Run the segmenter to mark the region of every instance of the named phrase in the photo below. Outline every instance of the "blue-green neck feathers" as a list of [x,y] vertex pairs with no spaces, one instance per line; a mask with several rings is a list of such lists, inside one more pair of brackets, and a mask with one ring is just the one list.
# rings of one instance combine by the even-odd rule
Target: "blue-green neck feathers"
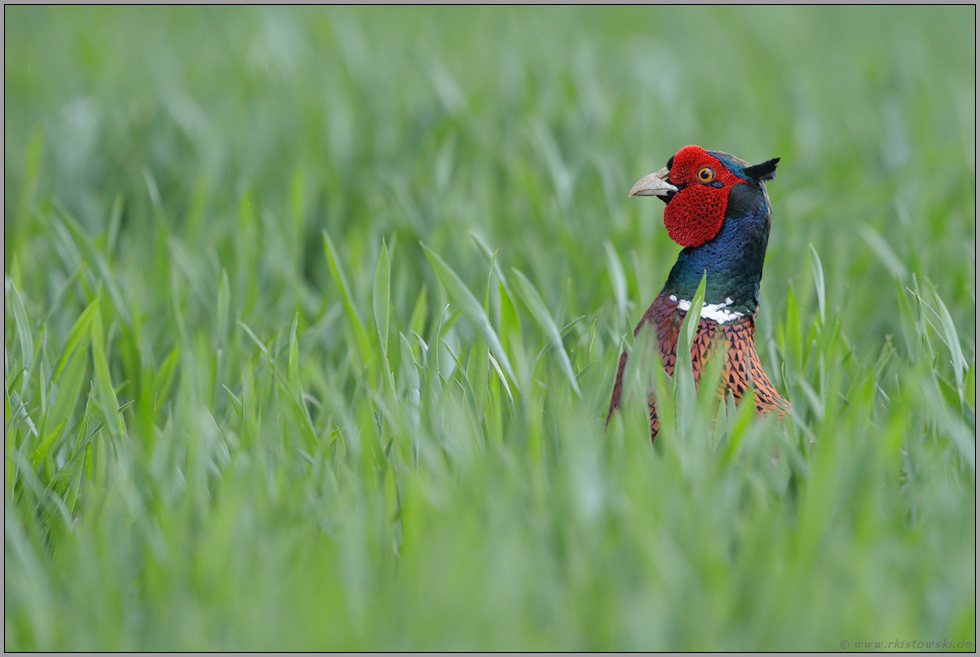
[[[730,311],[754,315],[758,304],[758,295],[771,223],[771,211],[764,184],[754,184],[736,184],[730,192],[723,225],[715,237],[699,246],[683,248],[669,276],[664,291],[681,299],[689,300],[694,296],[703,272],[707,272],[705,304],[724,304]],[[745,171],[746,167],[720,154],[712,153],[732,172],[749,180],[760,178]]]

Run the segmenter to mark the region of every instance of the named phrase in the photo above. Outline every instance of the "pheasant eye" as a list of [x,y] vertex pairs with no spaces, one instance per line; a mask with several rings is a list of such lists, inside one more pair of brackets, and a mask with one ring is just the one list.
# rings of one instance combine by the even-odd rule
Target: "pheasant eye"
[[715,175],[712,169],[705,167],[700,169],[697,173],[697,177],[700,182],[705,183],[709,183],[714,180]]

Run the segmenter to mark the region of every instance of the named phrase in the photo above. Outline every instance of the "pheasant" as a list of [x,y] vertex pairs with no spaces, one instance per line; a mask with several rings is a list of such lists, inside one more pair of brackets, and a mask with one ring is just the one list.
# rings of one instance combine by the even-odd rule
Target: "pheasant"
[[[764,260],[771,224],[771,206],[764,182],[775,178],[778,157],[754,166],[725,152],[707,151],[696,145],[685,146],[669,159],[666,167],[637,181],[629,196],[658,196],[665,202],[664,221],[669,237],[683,247],[661,291],[635,328],[634,336],[647,324],[655,331],[665,373],[673,376],[679,330],[702,278],[706,274],[705,294],[691,354],[695,382],[699,382],[709,358],[716,353],[724,355],[720,393],[731,392],[738,403],[750,385],[755,388],[755,406],[758,414],[775,412],[784,417],[790,406],[775,389],[763,369],[754,345],[755,322]],[[627,355],[625,350],[620,359],[606,424],[620,405]],[[655,439],[660,428],[653,393],[648,396],[651,438]]]

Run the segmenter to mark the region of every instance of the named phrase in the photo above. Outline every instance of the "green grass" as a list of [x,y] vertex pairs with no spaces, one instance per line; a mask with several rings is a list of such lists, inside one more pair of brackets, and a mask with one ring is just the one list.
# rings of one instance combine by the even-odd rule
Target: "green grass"
[[[6,7],[4,185],[4,648],[9,650],[460,649],[838,649],[842,641],[976,641],[975,316],[975,8],[771,9],[167,9]],[[756,337],[763,363],[795,411],[780,424],[696,396],[689,377],[653,377],[663,400],[663,431],[651,448],[641,404],[629,404],[604,432],[605,412],[620,349],[647,350],[629,331],[660,288],[678,250],[662,229],[659,202],[625,197],[631,185],[689,142],[756,161],[781,156],[779,178],[768,185],[775,211]],[[629,376],[635,394],[649,371]]]

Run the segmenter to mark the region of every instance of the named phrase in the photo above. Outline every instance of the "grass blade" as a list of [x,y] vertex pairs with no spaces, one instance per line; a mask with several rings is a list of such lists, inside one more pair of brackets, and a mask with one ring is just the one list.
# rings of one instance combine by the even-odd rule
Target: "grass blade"
[[690,352],[700,321],[700,310],[703,305],[705,295],[706,279],[706,273],[704,273],[690,305],[690,310],[686,314],[681,326],[678,339],[677,352],[678,358],[685,357],[690,362]]
[[25,370],[30,371],[33,363],[34,348],[33,335],[27,317],[23,302],[17,289],[10,277],[5,276],[5,285],[6,293],[10,301],[16,323],[16,330],[21,349],[23,366]]
[[369,340],[359,316],[353,304],[347,280],[333,243],[327,231],[322,231],[325,248],[330,270],[334,280],[341,293],[349,324],[355,336],[362,364],[366,365],[371,362],[371,349]]
[[826,313],[825,309],[826,303],[826,297],[824,273],[821,260],[815,248],[811,243],[810,247],[812,259],[812,269],[818,302],[820,321],[821,325],[825,324],[826,318]]
[[604,243],[607,259],[607,266],[610,278],[612,283],[617,312],[617,317],[621,326],[627,326],[627,312],[628,290],[625,272],[620,259],[611,243],[607,239]]
[[388,252],[386,244],[383,239],[375,273],[373,289],[373,307],[375,322],[383,354],[387,358],[388,344],[390,301],[390,277]]
[[524,274],[515,268],[512,270],[517,280],[522,297],[557,356],[560,366],[576,395],[581,395],[578,382],[564,346],[560,332],[545,303],[537,290]]
[[517,381],[509,360],[496,333],[493,328],[482,306],[449,265],[436,253],[422,243],[425,254],[440,280],[446,288],[451,299],[458,304],[463,314],[467,319],[483,336],[487,341],[496,358],[503,370],[511,380]]

